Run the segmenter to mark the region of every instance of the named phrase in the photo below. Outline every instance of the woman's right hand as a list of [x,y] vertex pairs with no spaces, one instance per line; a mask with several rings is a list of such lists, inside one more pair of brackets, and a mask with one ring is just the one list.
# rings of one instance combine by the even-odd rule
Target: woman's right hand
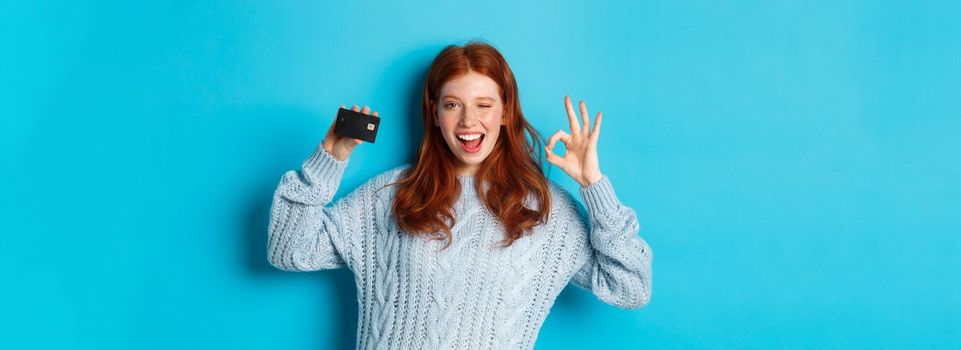
[[[364,141],[336,134],[333,131],[337,119],[335,114],[334,122],[330,126],[322,143],[322,147],[335,158],[342,161],[347,159],[351,154],[356,146]],[[351,109],[351,110],[375,116],[378,116],[378,112],[370,113],[370,108],[366,105],[362,109],[355,105]],[[343,105],[339,108],[346,108]]]

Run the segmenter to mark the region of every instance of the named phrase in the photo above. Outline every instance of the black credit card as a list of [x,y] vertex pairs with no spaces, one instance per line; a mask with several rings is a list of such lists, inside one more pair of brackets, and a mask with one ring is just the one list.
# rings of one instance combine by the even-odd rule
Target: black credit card
[[337,115],[333,132],[339,135],[362,140],[370,143],[374,143],[376,138],[377,132],[379,128],[380,118],[376,116],[365,114],[344,108],[340,108]]

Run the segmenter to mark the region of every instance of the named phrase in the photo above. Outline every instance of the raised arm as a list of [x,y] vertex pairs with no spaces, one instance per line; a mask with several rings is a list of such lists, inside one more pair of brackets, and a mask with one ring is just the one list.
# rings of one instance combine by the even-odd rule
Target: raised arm
[[[370,224],[374,210],[373,189],[376,181],[369,181],[338,201],[332,206],[326,207],[336,193],[351,153],[361,141],[332,133],[336,120],[330,126],[323,141],[302,164],[300,171],[289,170],[284,174],[273,196],[268,233],[268,260],[274,267],[289,271],[311,271],[353,266],[353,255],[358,251],[359,239],[374,228]],[[368,114],[371,110],[366,105],[362,110],[354,105],[353,110]]]
[[[348,160],[338,161],[318,145],[308,159],[304,161],[300,171],[290,170],[284,174],[273,196],[272,206],[270,214],[268,248],[268,260],[274,266],[280,269],[290,271],[311,271],[337,268],[345,266],[344,256],[350,253],[345,249],[338,250],[335,241],[343,241],[343,224],[333,219],[330,214],[338,209],[324,207],[332,199],[338,188]],[[342,200],[337,205],[344,206],[349,204]]]
[[291,271],[312,271],[346,266],[355,271],[363,254],[364,242],[371,241],[386,230],[384,226],[389,208],[386,192],[378,192],[387,186],[403,167],[398,167],[370,179],[331,205],[327,205],[336,192],[346,163],[333,157],[318,146],[313,153],[304,163],[300,172],[288,171],[284,176],[274,195],[269,230],[268,256],[271,264],[281,269]]
[[653,257],[650,246],[639,235],[639,225],[634,210],[623,205],[618,199],[608,178],[604,175],[601,180],[586,187],[581,187],[580,192],[587,207],[586,214],[583,207],[577,206],[580,221],[572,227],[577,235],[587,237],[589,242],[588,247],[581,254],[582,265],[571,279],[574,284],[589,290],[601,300],[608,304],[623,308],[636,309],[648,304],[651,298],[652,278],[651,264]]

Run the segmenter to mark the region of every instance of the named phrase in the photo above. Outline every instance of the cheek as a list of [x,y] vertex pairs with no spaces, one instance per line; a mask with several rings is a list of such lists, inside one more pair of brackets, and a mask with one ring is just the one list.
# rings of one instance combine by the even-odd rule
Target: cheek
[[482,117],[486,125],[493,127],[500,124],[501,118],[503,114],[501,111],[490,111],[483,114]]
[[452,117],[450,113],[441,112],[438,116],[438,125],[441,129],[446,131],[454,129],[457,121],[456,117]]

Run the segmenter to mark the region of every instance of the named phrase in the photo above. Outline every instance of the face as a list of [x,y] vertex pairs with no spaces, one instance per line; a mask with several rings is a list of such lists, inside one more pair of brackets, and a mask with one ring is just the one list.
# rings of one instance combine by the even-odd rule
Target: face
[[501,125],[505,125],[506,121],[503,115],[504,108],[500,96],[500,88],[494,80],[482,74],[471,71],[464,75],[448,81],[441,88],[438,99],[432,106],[434,113],[434,123],[440,130],[449,147],[460,162],[459,175],[474,175],[481,164],[491,152],[499,135]]

